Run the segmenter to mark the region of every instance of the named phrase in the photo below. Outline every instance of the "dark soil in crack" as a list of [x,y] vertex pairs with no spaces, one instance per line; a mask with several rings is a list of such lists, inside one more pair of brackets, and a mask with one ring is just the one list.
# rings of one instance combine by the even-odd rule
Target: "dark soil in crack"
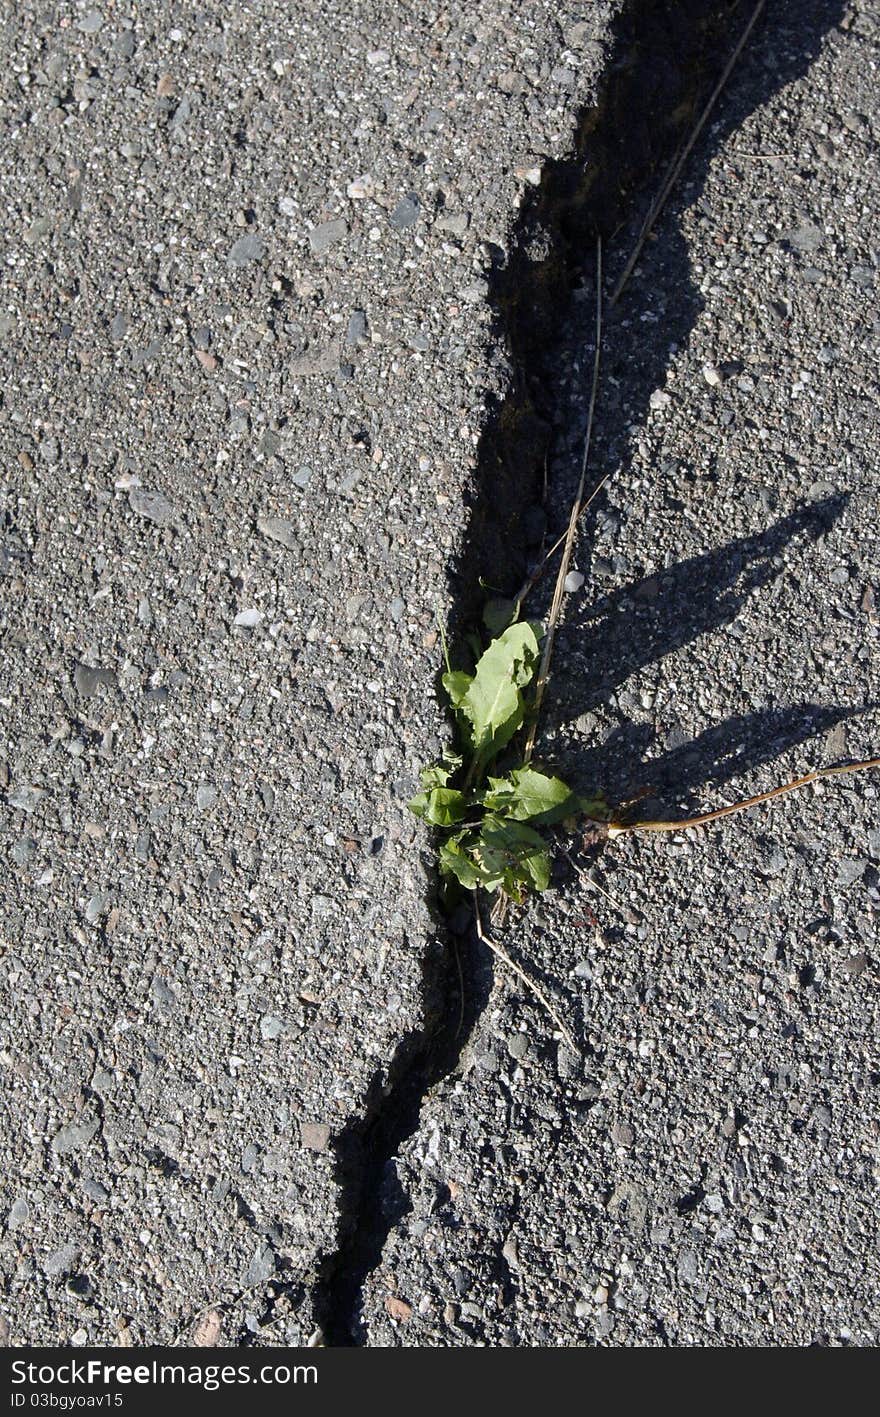
[[[582,312],[596,296],[591,284],[596,236],[603,235],[612,281],[622,267],[659,174],[686,137],[754,6],[741,0],[630,0],[619,17],[598,103],[580,116],[569,159],[547,165],[541,185],[523,205],[511,251],[491,272],[491,301],[497,316],[497,337],[510,351],[511,393],[492,413],[483,437],[466,546],[453,574],[453,636],[466,632],[491,587],[501,593],[517,590],[547,530],[541,492],[547,458],[568,450],[568,476],[574,478],[572,453],[581,440],[585,398],[579,411],[559,395],[559,363],[590,322],[574,312],[578,285]],[[328,1259],[316,1292],[316,1308],[329,1345],[359,1345],[365,1342],[360,1310],[364,1281],[379,1262],[388,1234],[409,1206],[396,1182],[395,1155],[417,1128],[424,1098],[453,1071],[491,991],[491,960],[468,932],[454,936],[441,921],[436,946],[425,963],[425,1030],[403,1039],[390,1066],[374,1082],[364,1116],[346,1129],[337,1146],[343,1233],[340,1249]],[[623,425],[619,410],[647,409],[649,394],[662,383],[664,351],[686,338],[701,307],[682,238],[667,221],[661,238],[670,245],[665,268],[676,289],[673,324],[642,350],[634,351],[622,321],[609,339],[595,443],[603,471],[625,456],[630,430]],[[761,102],[808,67],[824,31],[841,18],[841,0],[821,0],[791,32],[789,42],[771,46],[765,64]],[[743,117],[742,111],[722,98],[709,135],[723,136]],[[760,53],[766,27],[783,24],[786,6],[772,0],[749,45]],[[778,534],[810,529],[811,512],[798,527],[776,529]],[[686,176],[691,189],[703,176],[693,163]],[[629,328],[638,330],[639,311],[625,308]],[[759,562],[775,543],[754,549]],[[582,364],[588,369],[593,351],[582,349]]]

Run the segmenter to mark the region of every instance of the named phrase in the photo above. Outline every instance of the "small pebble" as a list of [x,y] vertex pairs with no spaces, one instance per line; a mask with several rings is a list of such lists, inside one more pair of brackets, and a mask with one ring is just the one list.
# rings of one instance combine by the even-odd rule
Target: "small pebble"
[[103,892],[98,892],[91,896],[86,906],[85,917],[88,923],[94,925],[107,913],[109,902],[109,896]]
[[299,545],[294,528],[291,522],[283,518],[271,516],[260,516],[257,521],[257,528],[261,534],[291,550],[299,550]]
[[222,1333],[222,1318],[220,1312],[216,1309],[210,1309],[200,1317],[193,1328],[192,1337],[193,1346],[200,1347],[213,1347],[219,1344]]
[[83,1189],[87,1196],[98,1205],[104,1205],[109,1198],[110,1192],[101,1183],[89,1178],[85,1178],[82,1183]]
[[245,1288],[266,1283],[276,1273],[276,1262],[273,1249],[269,1244],[262,1242],[257,1245],[245,1276]]
[[209,809],[213,806],[217,799],[217,790],[215,786],[209,783],[200,783],[197,789],[196,796],[197,807],[201,811],[205,811]]
[[8,1229],[12,1231],[17,1229],[28,1221],[30,1214],[28,1203],[25,1197],[21,1196],[15,1199],[12,1204],[9,1211],[7,1223]]
[[413,225],[418,219],[420,212],[420,204],[417,196],[411,193],[399,201],[391,213],[389,220],[391,225],[398,230],[403,230]]
[[309,231],[309,240],[313,253],[317,255],[323,254],[333,245],[344,238],[348,233],[348,226],[344,219],[339,218],[318,224]]
[[364,310],[355,309],[349,318],[345,338],[345,344],[350,347],[357,346],[365,340],[367,332],[367,320]]
[[860,976],[866,969],[868,965],[868,957],[863,953],[859,953],[848,956],[843,963],[843,969],[849,976],[854,978]]
[[80,1252],[79,1246],[74,1243],[69,1243],[52,1252],[43,1263],[43,1268],[46,1275],[50,1277],[57,1277],[68,1273],[76,1263],[79,1258]]
[[812,252],[820,249],[824,242],[824,234],[816,225],[808,221],[803,221],[797,226],[784,233],[782,238],[783,242],[799,252]]
[[845,858],[838,863],[836,878],[837,884],[846,887],[851,886],[861,879],[870,862],[865,858]]
[[313,1151],[320,1152],[325,1151],[330,1141],[331,1129],[329,1125],[322,1123],[302,1123],[301,1128],[301,1138],[304,1146]]
[[45,794],[45,790],[26,784],[21,784],[13,789],[9,794],[8,799],[9,804],[27,813],[33,812]]
[[94,697],[102,687],[116,688],[116,676],[112,671],[95,666],[77,664],[74,671],[74,682],[77,692],[83,697]]
[[262,259],[266,251],[266,244],[262,237],[254,232],[249,232],[237,240],[230,250],[227,259],[230,266],[241,268],[252,262]]
[[174,517],[174,509],[166,497],[161,493],[136,487],[129,489],[128,498],[131,509],[136,514],[161,526],[170,523]]
[[374,194],[375,186],[373,179],[368,175],[361,175],[352,180],[348,185],[346,189],[346,193],[348,197],[354,200],[362,200],[370,197]]

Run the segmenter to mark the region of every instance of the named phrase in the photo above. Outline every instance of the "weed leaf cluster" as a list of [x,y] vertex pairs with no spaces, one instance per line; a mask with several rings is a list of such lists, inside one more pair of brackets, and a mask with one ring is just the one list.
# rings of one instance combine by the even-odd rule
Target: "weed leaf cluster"
[[533,710],[533,686],[539,663],[542,628],[538,624],[522,622],[509,625],[493,638],[478,659],[473,673],[452,669],[447,660],[442,682],[455,722],[459,751],[446,751],[440,761],[421,773],[422,790],[409,803],[410,810],[441,832],[440,861],[441,873],[468,889],[501,891],[520,903],[529,890],[545,891],[550,881],[550,853],[541,829],[585,814],[596,820],[608,817],[604,803],[579,797],[559,777],[547,775],[515,755],[511,744]]

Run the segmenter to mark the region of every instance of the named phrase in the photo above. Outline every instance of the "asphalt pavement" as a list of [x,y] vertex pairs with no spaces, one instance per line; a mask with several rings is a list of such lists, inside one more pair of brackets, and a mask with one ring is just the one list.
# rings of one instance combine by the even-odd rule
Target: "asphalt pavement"
[[876,1250],[878,779],[849,777],[718,827],[594,846],[563,838],[551,891],[500,927],[498,939],[552,996],[579,1043],[573,1054],[528,991],[475,941],[467,912],[449,922],[437,907],[433,843],[405,806],[418,772],[450,736],[436,689],[441,624],[460,639],[484,584],[509,590],[565,522],[583,434],[595,307],[594,236],[605,236],[605,330],[592,467],[613,477],[582,524],[538,752],[579,783],[672,816],[764,789],[808,767],[875,752],[879,736],[876,364],[877,14],[868,0],[770,1],[619,303],[606,304],[666,161],[688,131],[751,9],[726,3],[448,6],[212,4],[19,6],[4,19],[1,190],[7,221],[0,331],[4,519],[0,547],[2,857],[0,1335],[8,1344],[873,1344],[880,1330]]

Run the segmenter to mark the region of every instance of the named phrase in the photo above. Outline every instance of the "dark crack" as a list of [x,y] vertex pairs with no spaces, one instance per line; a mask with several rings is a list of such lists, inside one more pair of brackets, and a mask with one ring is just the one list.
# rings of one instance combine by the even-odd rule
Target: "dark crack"
[[[519,587],[536,547],[531,514],[540,503],[545,464],[557,429],[570,415],[548,376],[554,353],[558,364],[576,284],[590,281],[597,235],[606,243],[612,280],[623,266],[640,219],[661,172],[690,130],[754,7],[750,0],[627,0],[616,21],[598,100],[578,117],[569,158],[546,165],[541,184],[523,204],[508,257],[499,251],[489,278],[496,339],[508,352],[511,369],[510,392],[490,413],[481,442],[466,544],[452,573],[453,633],[463,635],[485,595],[485,584],[509,593]],[[490,995],[493,962],[464,923],[458,935],[438,917],[438,934],[424,961],[424,1025],[402,1039],[389,1066],[374,1078],[362,1116],[350,1123],[336,1143],[341,1219],[341,1245],[324,1263],[312,1297],[328,1345],[357,1346],[367,1342],[362,1315],[363,1288],[381,1258],[389,1233],[411,1206],[397,1179],[395,1157],[417,1128],[424,1100],[454,1069]],[[807,67],[825,30],[840,18],[841,0],[824,0],[807,30],[794,35],[781,63],[767,64],[763,99]],[[700,310],[700,299],[691,282],[683,242],[676,231],[670,268],[681,276],[674,321],[666,343],[685,340]],[[650,356],[614,373],[616,384],[626,381],[627,404],[646,409],[650,391],[664,382],[656,343]],[[596,431],[607,469],[629,436],[614,420],[623,395],[608,401]],[[783,0],[771,1],[763,25],[784,22]],[[741,121],[742,114],[722,117],[718,134]],[[762,46],[761,24],[751,38],[751,48]]]

